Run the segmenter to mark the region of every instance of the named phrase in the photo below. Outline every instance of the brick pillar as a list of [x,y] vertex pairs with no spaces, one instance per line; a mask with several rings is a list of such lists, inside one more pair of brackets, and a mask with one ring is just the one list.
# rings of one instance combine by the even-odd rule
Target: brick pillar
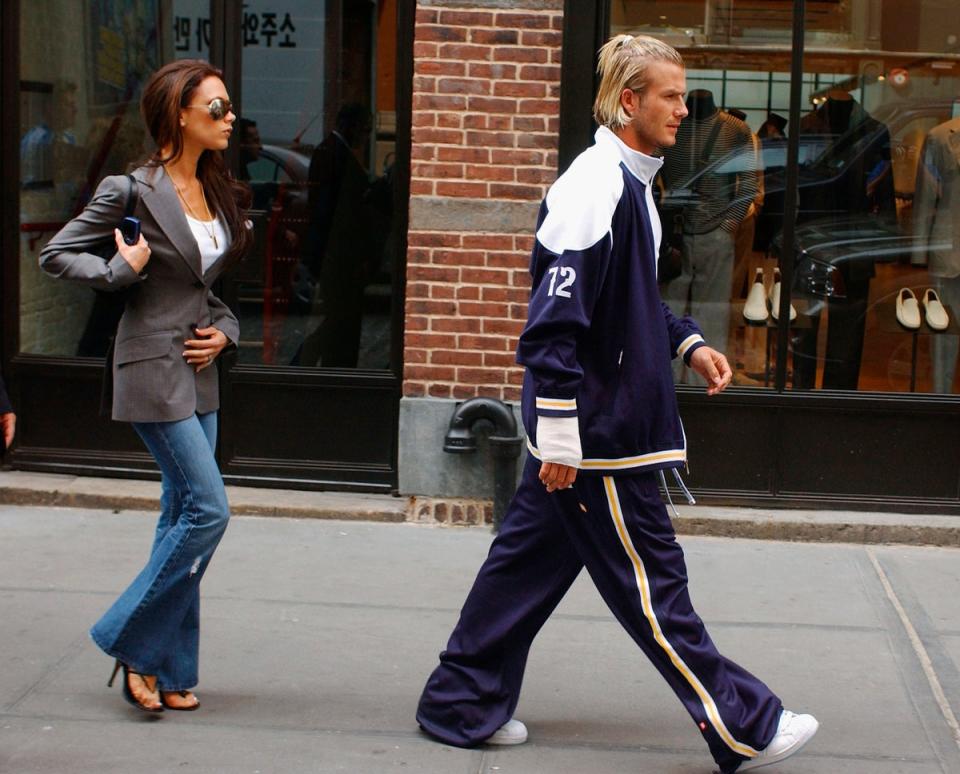
[[406,295],[404,396],[462,398],[481,395],[508,400],[519,400],[522,371],[514,362],[516,340],[525,319],[529,287],[528,262],[538,205],[556,175],[557,157],[562,13],[563,0],[476,0],[472,4],[453,0],[422,0],[418,4],[415,33],[410,221]]

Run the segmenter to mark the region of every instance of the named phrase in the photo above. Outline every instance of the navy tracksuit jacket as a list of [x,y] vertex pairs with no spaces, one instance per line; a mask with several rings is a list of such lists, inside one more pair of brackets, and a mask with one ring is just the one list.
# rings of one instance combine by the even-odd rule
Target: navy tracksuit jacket
[[[692,320],[676,318],[658,296],[655,263],[661,228],[652,201],[651,184],[662,162],[626,147],[609,129],[599,129],[595,145],[580,155],[551,188],[541,208],[531,266],[533,284],[528,321],[518,345],[518,361],[526,367],[522,408],[530,452],[519,489],[462,610],[460,619],[421,697],[416,719],[428,733],[455,746],[479,745],[514,715],[527,656],[532,640],[584,566],[610,609],[684,703],[724,774],[764,748],[775,734],[783,705],[761,681],[718,653],[689,599],[684,557],[659,494],[657,471],[685,464],[686,444],[677,409],[670,364],[674,355],[687,358],[705,342]],[[538,477],[540,460],[578,465],[580,471],[572,488],[548,494]]]
[[[670,364],[674,356],[688,357],[704,343],[699,329],[690,318],[677,318],[660,298],[656,279],[655,242],[659,241],[660,221],[649,214],[654,211],[649,183],[662,161],[627,149],[608,129],[598,131],[598,143],[579,156],[551,189],[541,207],[531,265],[533,284],[527,322],[518,346],[518,362],[526,367],[522,404],[523,422],[534,453],[538,457],[538,417],[579,417],[583,474],[613,474],[682,466],[686,458],[686,444],[678,412]],[[636,167],[632,173],[618,151],[622,148],[632,154],[625,159]]]

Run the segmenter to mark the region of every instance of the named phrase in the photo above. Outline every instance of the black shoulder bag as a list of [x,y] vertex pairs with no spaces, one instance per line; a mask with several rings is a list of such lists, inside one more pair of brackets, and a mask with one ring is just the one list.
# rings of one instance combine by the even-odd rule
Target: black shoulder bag
[[[682,272],[682,251],[684,232],[684,222],[685,204],[669,202],[665,195],[660,202],[659,211],[662,229],[662,233],[657,265],[657,280],[660,284],[668,282],[679,277]],[[719,115],[701,153],[699,170],[703,170],[708,162],[722,125],[722,121]],[[696,193],[704,176],[700,175],[690,192]]]
[[[124,311],[129,293],[128,289],[118,291],[95,291],[95,299],[80,344],[80,348],[102,349],[102,343],[90,343],[107,341],[101,391],[100,414],[109,418],[112,414],[113,390],[113,375],[112,370],[115,338],[117,326]],[[128,187],[123,217],[132,217],[136,209],[139,195],[137,182],[132,175],[127,174]],[[111,234],[109,240],[105,240],[91,251],[108,261],[117,253],[115,237]],[[98,351],[89,351],[82,354],[100,355]]]

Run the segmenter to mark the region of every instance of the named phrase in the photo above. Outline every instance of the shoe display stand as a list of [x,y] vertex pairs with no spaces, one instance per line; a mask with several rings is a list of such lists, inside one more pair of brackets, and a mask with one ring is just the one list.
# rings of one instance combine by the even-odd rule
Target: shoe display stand
[[[744,302],[742,300],[731,304],[731,313],[736,321],[736,327],[743,329],[766,328],[765,347],[765,360],[763,374],[763,387],[770,387],[773,380],[773,369],[771,365],[777,330],[780,323],[769,314],[764,322],[752,322],[743,317]],[[796,318],[790,322],[790,329],[808,329],[812,326],[810,319],[807,315],[808,303],[806,299],[791,300],[797,314]]]
[[943,305],[949,320],[948,328],[941,330],[933,330],[928,325],[921,307],[921,323],[919,328],[911,330],[899,323],[896,316],[895,299],[889,303],[884,303],[877,306],[877,321],[879,330],[885,333],[898,333],[911,336],[910,392],[916,392],[916,380],[918,360],[918,342],[920,336],[927,336],[960,335],[960,327],[957,323],[954,312],[949,306]]

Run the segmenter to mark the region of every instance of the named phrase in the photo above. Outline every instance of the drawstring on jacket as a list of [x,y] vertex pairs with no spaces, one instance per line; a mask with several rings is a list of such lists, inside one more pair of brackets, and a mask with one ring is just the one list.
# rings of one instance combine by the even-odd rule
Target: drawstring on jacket
[[[677,469],[673,467],[672,471],[675,481],[683,493],[689,505],[695,505],[696,501],[683,481]],[[658,471],[662,487],[670,507],[675,515],[678,519],[680,515],[673,501],[669,491],[663,469]]]

